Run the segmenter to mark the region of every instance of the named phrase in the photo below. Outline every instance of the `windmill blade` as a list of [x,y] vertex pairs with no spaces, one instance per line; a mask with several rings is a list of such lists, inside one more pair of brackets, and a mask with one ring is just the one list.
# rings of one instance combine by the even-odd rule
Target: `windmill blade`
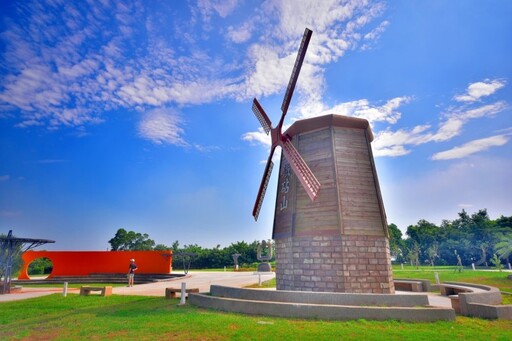
[[271,150],[265,169],[261,183],[253,210],[253,218],[257,221],[266,191],[269,182],[273,167],[272,157],[275,149],[274,146]]
[[282,146],[283,152],[286,158],[290,164],[292,169],[306,191],[311,200],[314,201],[318,195],[321,186],[319,182],[304,160],[300,155],[289,139],[287,139]]
[[281,108],[283,114],[281,118],[281,122],[283,121],[288,109],[294,90],[305,56],[307,49],[308,45],[312,35],[312,31],[306,27],[302,40],[295,63],[289,83],[283,101]]
[[260,104],[259,103],[256,98],[254,98],[253,103],[252,110],[255,115],[258,119],[263,128],[267,135],[268,135],[271,130],[272,126],[271,127],[271,122],[267,115]]

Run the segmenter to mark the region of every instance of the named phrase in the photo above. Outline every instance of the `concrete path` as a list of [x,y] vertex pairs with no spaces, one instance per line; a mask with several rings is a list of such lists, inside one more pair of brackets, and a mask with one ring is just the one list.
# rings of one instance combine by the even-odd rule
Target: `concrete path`
[[[238,287],[243,287],[259,283],[259,275],[256,275],[252,272],[189,272],[186,277],[177,278],[169,281],[136,285],[132,287],[117,287],[113,288],[113,293],[123,295],[163,296],[165,296],[165,288],[181,288],[181,283],[185,282],[187,288],[198,288],[200,292],[209,292],[211,284]],[[261,281],[267,281],[275,277],[275,273],[261,274]]]
[[[44,296],[56,293],[62,293],[64,289],[60,288],[23,288],[21,292],[17,292],[9,294],[0,295],[0,302],[13,301],[20,300],[37,297]],[[79,289],[68,289],[68,293],[79,293]]]

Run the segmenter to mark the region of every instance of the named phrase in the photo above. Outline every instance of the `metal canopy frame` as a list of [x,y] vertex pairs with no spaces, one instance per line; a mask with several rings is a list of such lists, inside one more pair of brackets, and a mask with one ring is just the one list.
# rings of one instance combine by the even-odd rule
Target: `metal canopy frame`
[[191,264],[194,258],[197,257],[197,253],[191,252],[178,252],[173,254],[174,257],[178,258],[182,257],[183,267],[184,274],[188,274],[190,267]]
[[10,230],[7,236],[0,236],[0,267],[3,271],[3,281],[2,289],[0,294],[6,294],[10,293],[11,287],[11,279],[12,265],[14,257],[29,250],[48,243],[56,243],[52,240],[42,239],[21,238],[13,237],[12,234],[12,230]]

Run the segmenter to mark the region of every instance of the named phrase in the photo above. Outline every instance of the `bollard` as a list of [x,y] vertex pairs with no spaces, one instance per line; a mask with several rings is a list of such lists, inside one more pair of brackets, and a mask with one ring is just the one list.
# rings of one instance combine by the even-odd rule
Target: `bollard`
[[438,272],[434,272],[435,280],[436,280],[436,284],[440,284],[439,276]]
[[224,266],[224,272],[226,272],[226,266]]
[[508,266],[509,270],[512,270],[512,268],[511,263],[508,263]]
[[187,283],[183,282],[181,284],[181,297],[179,306],[180,305],[185,305],[186,303],[186,284]]
[[62,293],[65,298],[67,296],[68,282],[64,282],[63,293]]
[[472,267],[473,271],[477,270],[475,269],[475,265],[476,264],[472,263]]
[[261,278],[261,274],[258,274],[259,280],[260,281],[258,282],[260,287],[262,284]]
[[401,269],[404,270],[404,265],[405,264],[401,263]]

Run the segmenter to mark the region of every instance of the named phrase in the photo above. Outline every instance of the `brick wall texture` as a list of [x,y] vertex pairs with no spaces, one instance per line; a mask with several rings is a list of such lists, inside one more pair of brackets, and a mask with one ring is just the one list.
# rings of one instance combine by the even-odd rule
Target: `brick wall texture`
[[278,290],[360,293],[377,293],[388,294],[394,292],[388,240],[384,237],[374,236],[331,236],[305,236],[276,239],[276,281]]

